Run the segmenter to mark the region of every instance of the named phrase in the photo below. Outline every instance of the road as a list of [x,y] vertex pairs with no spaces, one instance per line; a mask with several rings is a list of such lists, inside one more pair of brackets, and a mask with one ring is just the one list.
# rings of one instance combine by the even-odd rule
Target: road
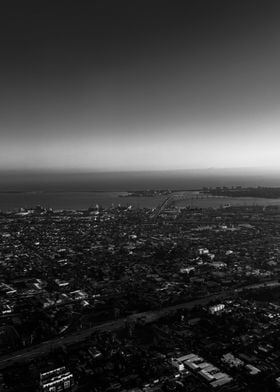
[[196,306],[201,305],[205,305],[214,300],[220,300],[227,296],[231,295],[235,292],[239,292],[245,289],[254,288],[258,288],[268,286],[279,285],[279,283],[275,281],[271,281],[258,284],[245,286],[235,290],[231,289],[220,293],[211,295],[184,303],[164,308],[160,310],[143,312],[134,314],[127,317],[111,321],[101,324],[92,327],[66,336],[53,339],[31,347],[20,350],[11,354],[0,357],[0,369],[8,366],[18,361],[22,362],[39,357],[48,353],[54,349],[62,346],[63,345],[69,345],[83,341],[96,331],[111,331],[119,329],[124,326],[128,322],[142,321],[143,323],[147,323],[155,321],[179,309],[191,309]]
[[101,324],[92,327],[66,336],[53,339],[34,346],[17,351],[11,354],[0,357],[0,369],[8,366],[16,362],[22,362],[39,357],[48,353],[54,349],[62,346],[63,345],[69,345],[83,341],[96,331],[111,331],[119,329],[124,326],[128,322],[142,321],[142,322],[147,323],[152,322],[173,312],[179,309],[190,309],[198,305],[204,305],[214,300],[220,299],[229,293],[225,292],[224,293],[216,294],[201,298],[185,303],[168,307],[157,311],[150,311],[134,314],[130,316],[116,320],[111,321]]

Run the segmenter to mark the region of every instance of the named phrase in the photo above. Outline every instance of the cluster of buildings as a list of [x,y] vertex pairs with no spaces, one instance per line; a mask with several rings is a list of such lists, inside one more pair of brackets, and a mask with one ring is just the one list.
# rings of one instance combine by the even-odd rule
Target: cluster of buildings
[[211,387],[216,388],[224,385],[232,381],[232,378],[227,374],[223,372],[218,368],[210,363],[204,360],[201,356],[191,353],[186,355],[185,355],[176,359],[172,361],[173,365],[178,368],[179,372],[184,371],[185,367],[186,367],[197,373],[207,381]]
[[135,323],[123,325],[113,331],[95,331],[85,340],[60,347],[39,358],[12,364],[2,369],[1,379],[5,384],[7,391],[23,390],[27,384],[30,391],[43,391],[122,392],[211,391],[245,392],[265,391],[278,391],[280,375],[280,342],[277,332],[280,319],[280,308],[253,300],[237,298],[224,300],[224,307],[222,311],[214,313],[209,312],[211,305],[197,306],[191,309],[180,309],[157,320],[144,323]]
[[[78,334],[100,325],[124,319],[132,322],[119,324],[117,337],[112,331],[99,338],[80,339],[63,346],[60,361],[54,361],[48,368],[65,368],[73,377],[68,389],[87,387],[94,392],[109,391],[157,391],[180,390],[180,384],[193,391],[211,388],[251,388],[251,377],[270,374],[273,381],[277,380],[278,340],[273,337],[279,322],[278,303],[270,292],[277,293],[279,288],[280,258],[280,212],[257,206],[244,206],[221,208],[179,208],[176,204],[154,216],[151,210],[126,207],[103,208],[98,206],[81,211],[55,211],[38,208],[0,214],[0,348],[2,357],[51,341]],[[181,358],[186,353],[196,353],[183,363],[184,371],[175,373],[171,358]],[[193,310],[183,308],[178,305],[212,297],[218,298],[206,308],[203,301]],[[50,372],[44,370],[44,361],[34,364],[34,385],[38,384],[39,374]],[[269,296],[265,304],[260,304],[256,292]],[[83,380],[99,380],[92,389]],[[11,388],[13,383],[8,376],[9,372],[4,373],[4,379]],[[152,329],[153,344],[144,342]],[[147,369],[141,373],[134,357]],[[237,370],[247,380],[242,384],[236,374]],[[171,307],[175,316],[168,319]],[[148,312],[140,322],[142,312]],[[169,309],[165,314],[160,312],[164,309]],[[120,369],[120,357],[124,363]],[[162,321],[163,314],[168,320]]]
[[40,374],[40,388],[42,392],[49,392],[70,391],[74,385],[74,383],[73,374],[66,369],[64,365],[63,367],[56,368]]

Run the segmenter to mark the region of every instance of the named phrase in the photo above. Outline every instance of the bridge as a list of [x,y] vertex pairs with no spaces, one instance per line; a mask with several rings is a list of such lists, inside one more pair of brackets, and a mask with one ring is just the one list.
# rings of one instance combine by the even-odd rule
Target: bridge
[[150,217],[153,218],[157,218],[165,209],[176,201],[185,199],[185,194],[183,193],[181,194],[172,194],[169,196],[158,205],[153,211]]
[[190,200],[206,199],[210,197],[220,198],[219,197],[221,196],[210,196],[207,194],[199,193],[195,194],[194,192],[191,196],[190,192],[181,192],[179,193],[174,193],[169,196],[164,200],[155,208],[150,216],[152,218],[157,218],[166,208],[174,203],[174,202],[184,200]]

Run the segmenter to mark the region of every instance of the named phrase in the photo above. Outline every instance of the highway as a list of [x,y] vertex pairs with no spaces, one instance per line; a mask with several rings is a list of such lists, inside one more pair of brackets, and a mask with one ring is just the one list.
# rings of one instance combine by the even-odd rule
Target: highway
[[274,280],[253,285],[248,285],[235,290],[233,289],[228,290],[215,294],[210,295],[180,304],[153,311],[148,311],[131,315],[127,317],[103,323],[84,330],[82,330],[66,336],[57,338],[43,342],[41,344],[29,347],[15,352],[11,354],[0,357],[0,369],[8,366],[16,362],[24,362],[46,354],[55,349],[64,345],[69,345],[86,340],[92,334],[97,331],[111,331],[119,329],[124,326],[128,322],[132,322],[141,321],[145,324],[155,321],[179,309],[191,309],[196,306],[201,305],[205,305],[214,300],[220,300],[230,295],[233,295],[246,289],[255,289],[263,287],[270,287],[279,285],[280,283]]
[[43,342],[41,344],[29,347],[15,352],[11,354],[0,357],[0,369],[9,366],[16,362],[24,362],[49,353],[51,351],[63,345],[69,345],[83,341],[96,331],[111,331],[119,329],[124,326],[125,326],[126,322],[135,322],[140,320],[144,323],[152,322],[173,312],[179,309],[190,309],[198,305],[204,305],[215,299],[220,299],[229,293],[225,292],[224,293],[216,294],[201,298],[185,303],[172,306],[156,311],[150,311],[134,314],[127,317],[103,323],[84,330],[79,331],[73,334]]

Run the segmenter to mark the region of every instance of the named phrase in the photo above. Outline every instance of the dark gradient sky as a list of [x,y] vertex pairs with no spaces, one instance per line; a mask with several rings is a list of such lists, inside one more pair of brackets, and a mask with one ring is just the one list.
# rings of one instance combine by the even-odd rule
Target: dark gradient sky
[[280,168],[280,134],[279,129],[280,107],[280,5],[278,1],[232,0],[155,1],[151,0],[107,1],[67,1],[57,0],[23,4],[19,10],[11,0],[8,9],[2,10],[0,45],[1,54],[0,71],[0,168],[8,169],[148,170],[181,169],[216,167],[271,166]]

